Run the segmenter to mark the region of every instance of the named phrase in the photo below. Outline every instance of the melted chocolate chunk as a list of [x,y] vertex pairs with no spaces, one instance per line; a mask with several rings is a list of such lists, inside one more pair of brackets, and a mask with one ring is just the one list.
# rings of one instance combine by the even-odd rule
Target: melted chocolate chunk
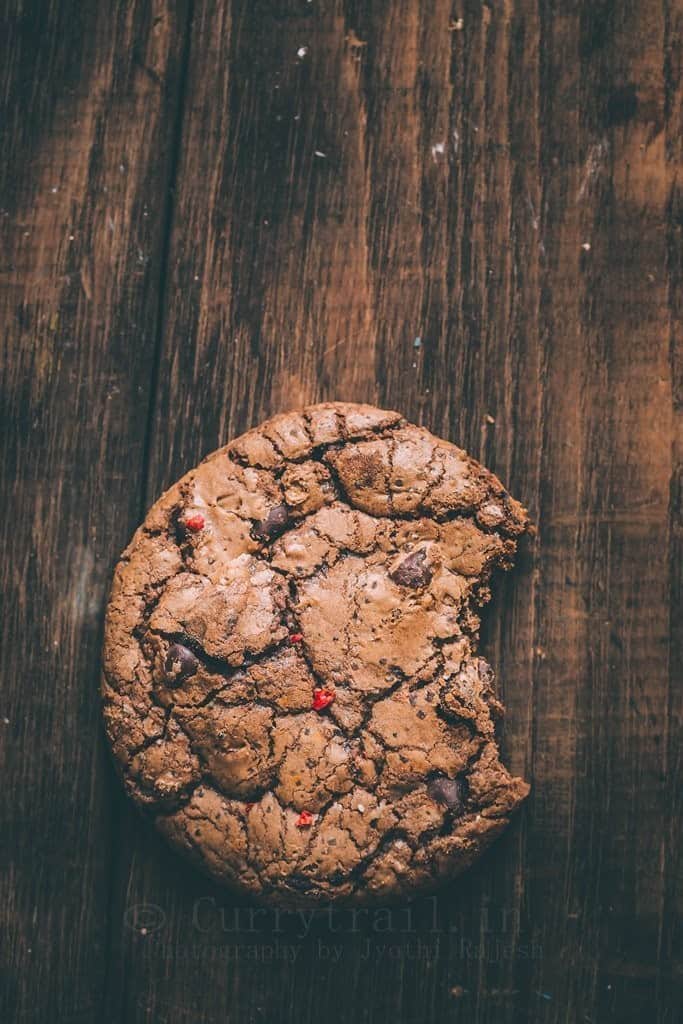
[[310,879],[300,874],[293,874],[289,876],[288,881],[289,886],[296,891],[301,892],[308,892],[313,888],[313,884]]
[[177,686],[185,679],[191,676],[196,672],[198,665],[198,660],[190,650],[177,642],[169,647],[164,663],[164,667],[167,678],[168,686]]
[[427,788],[430,797],[438,803],[445,805],[453,814],[460,815],[464,812],[465,784],[461,779],[451,779],[446,776],[438,776],[428,781]]
[[416,589],[426,586],[431,581],[433,573],[426,561],[426,551],[422,549],[406,557],[395,570],[390,573],[390,577],[399,585]]
[[286,505],[278,505],[271,509],[265,519],[256,523],[253,528],[253,534],[259,539],[264,540],[268,540],[276,536],[284,530],[289,521],[289,514]]

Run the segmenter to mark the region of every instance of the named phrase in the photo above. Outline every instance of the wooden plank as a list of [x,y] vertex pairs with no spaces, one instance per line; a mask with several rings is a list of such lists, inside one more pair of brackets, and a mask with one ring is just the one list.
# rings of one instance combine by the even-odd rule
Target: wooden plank
[[674,1019],[670,984],[665,998],[660,981],[673,977],[658,942],[664,917],[661,825],[673,804],[675,780],[666,773],[664,750],[668,726],[668,512],[672,430],[666,230],[675,165],[663,142],[669,100],[662,70],[666,51],[664,7],[651,3],[645,21],[635,5],[594,4],[559,20],[553,4],[547,8],[545,49],[554,67],[549,83],[552,108],[544,122],[546,155],[555,163],[548,189],[546,308],[548,335],[546,428],[541,515],[538,645],[542,660],[536,680],[533,833],[527,864],[529,914],[544,954],[529,979],[528,1010],[534,1012],[534,992],[548,995],[543,1020],[575,1019],[637,1021],[654,1012],[658,1020]]
[[680,838],[683,815],[683,752],[680,741],[683,734],[683,643],[683,449],[683,197],[680,169],[683,165],[683,99],[681,55],[683,51],[683,8],[674,0],[665,4],[664,46],[665,101],[664,144],[667,162],[672,170],[667,209],[667,298],[669,318],[672,402],[672,470],[669,500],[669,593],[670,615],[669,650],[669,684],[663,773],[669,781],[669,793],[663,802],[661,857],[662,870],[661,923],[657,938],[660,969],[657,990],[659,1004],[672,1021],[683,1014],[683,988],[680,975],[680,965],[683,958],[683,855]]
[[[595,822],[606,834],[597,872],[599,901],[608,911],[600,930],[600,976],[596,1004],[597,1015],[611,1013],[618,1018],[639,1020],[655,1006],[655,1014],[674,1013],[671,998],[676,983],[671,964],[663,959],[659,940],[666,918],[664,865],[667,839],[662,826],[675,799],[677,779],[668,773],[666,747],[669,725],[669,511],[674,423],[670,354],[671,338],[667,236],[673,186],[681,167],[667,150],[665,124],[674,92],[667,90],[662,56],[666,43],[665,9],[653,10],[635,35],[629,23],[640,14],[639,5],[631,3],[615,22],[607,85],[607,122],[614,136],[608,236],[598,258],[605,268],[596,290],[596,322],[609,341],[608,388],[612,399],[606,444],[598,444],[600,477],[610,477],[610,489],[595,505],[606,520],[599,534],[606,568],[599,603],[606,611],[600,634],[605,653],[593,689],[596,722],[587,766],[601,782],[590,781],[587,791],[596,804]],[[596,707],[608,705],[616,709],[602,722]],[[607,816],[596,809],[607,805]]]
[[174,3],[42,3],[6,5],[2,35],[6,56],[0,71],[4,113],[0,190],[2,362],[2,477],[7,483],[1,530],[3,627],[2,742],[2,888],[0,922],[7,957],[0,997],[1,1020],[91,1021],[100,1018],[107,961],[110,861],[116,815],[122,801],[102,743],[98,689],[102,612],[113,563],[139,515],[146,430],[154,349],[173,112],[176,103],[183,15]]

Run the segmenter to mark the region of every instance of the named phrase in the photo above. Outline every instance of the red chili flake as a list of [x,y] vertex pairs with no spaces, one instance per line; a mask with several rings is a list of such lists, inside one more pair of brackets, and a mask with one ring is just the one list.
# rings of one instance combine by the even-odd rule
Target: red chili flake
[[335,691],[323,688],[314,689],[314,697],[312,706],[315,711],[322,710],[331,704],[335,698]]
[[245,808],[248,812],[249,811],[255,806],[255,802],[246,802],[245,804]]
[[205,527],[205,517],[200,513],[196,513],[185,520],[185,527],[193,532],[199,532]]
[[294,633],[289,635],[289,644],[297,644],[302,642],[304,638],[302,633]]
[[305,828],[310,827],[313,823],[314,819],[314,815],[306,810],[302,810],[296,822],[296,826],[299,828]]

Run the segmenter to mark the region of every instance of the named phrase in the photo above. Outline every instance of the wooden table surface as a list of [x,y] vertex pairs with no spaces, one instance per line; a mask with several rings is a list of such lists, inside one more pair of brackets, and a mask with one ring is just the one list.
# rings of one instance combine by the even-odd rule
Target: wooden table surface
[[[1,16],[0,98],[4,109],[0,203],[0,308],[2,312],[2,689],[0,693],[2,1022],[205,1024],[499,1022],[679,1022],[682,1018],[681,720],[683,716],[681,597],[683,353],[681,349],[683,28],[682,0],[194,0],[8,0]],[[330,397],[390,406],[464,446],[493,469],[531,510],[539,529],[487,613],[483,641],[508,709],[502,740],[506,762],[533,782],[532,796],[512,827],[475,869],[433,899],[371,915],[277,916],[224,893],[170,853],[125,799],[108,759],[100,723],[98,688],[103,609],[114,562],[151,501],[206,453],[275,411]]]

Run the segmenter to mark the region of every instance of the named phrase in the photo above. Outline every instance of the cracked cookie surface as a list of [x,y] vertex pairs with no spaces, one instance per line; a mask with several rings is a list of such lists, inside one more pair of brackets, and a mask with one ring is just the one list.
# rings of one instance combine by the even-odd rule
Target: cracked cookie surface
[[511,776],[500,761],[494,727],[503,710],[493,691],[491,667],[477,653],[479,609],[488,599],[491,573],[511,566],[518,538],[528,527],[527,513],[492,474],[461,450],[390,412],[363,405],[328,403],[275,417],[209,456],[156,502],[117,565],[106,620],[102,690],[106,731],[127,790],[167,838],[216,879],[279,905],[378,901],[425,892],[469,866],[504,827],[529,790],[525,781]]

